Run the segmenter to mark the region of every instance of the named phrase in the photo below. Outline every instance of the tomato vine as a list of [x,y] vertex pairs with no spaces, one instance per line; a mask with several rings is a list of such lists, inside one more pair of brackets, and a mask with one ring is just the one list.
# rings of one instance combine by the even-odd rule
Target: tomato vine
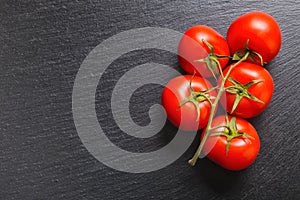
[[[225,83],[225,82],[228,78],[232,69],[242,62],[246,60],[250,54],[248,51],[241,59],[234,64],[230,66],[230,67],[228,71],[225,76],[223,75],[222,77],[222,81],[218,89],[218,92],[216,97],[214,101],[211,105],[211,112],[208,121],[207,127],[203,137],[199,146],[194,155],[188,162],[193,166],[195,165],[201,153],[207,138],[208,137],[210,132],[212,129],[212,127],[211,127],[214,116],[214,114],[216,111],[217,106],[221,97],[222,93],[225,92],[226,88],[224,87]],[[223,71],[219,72],[222,73],[222,72]]]

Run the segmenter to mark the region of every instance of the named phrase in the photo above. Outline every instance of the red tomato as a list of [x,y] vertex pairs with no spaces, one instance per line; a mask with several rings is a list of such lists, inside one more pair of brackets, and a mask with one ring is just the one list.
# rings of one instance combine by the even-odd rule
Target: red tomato
[[[188,75],[183,76],[179,76],[171,80],[166,86],[163,91],[162,96],[162,104],[167,114],[168,119],[177,127],[181,129],[189,131],[196,130],[203,128],[207,124],[210,113],[211,107],[209,101],[205,99],[205,97],[216,96],[216,92],[214,90],[205,92],[206,91],[213,87],[210,82],[200,77]],[[190,80],[192,80],[191,87],[194,92],[190,92]],[[188,98],[192,99],[184,104],[184,100]],[[198,117],[198,111],[200,111],[200,117]],[[201,96],[199,92],[203,91]],[[180,106],[181,102],[183,104]],[[196,107],[199,106],[199,109]]]
[[[208,63],[210,63],[211,67],[216,74],[220,71],[216,64],[216,62],[212,59],[216,59],[220,64],[221,68],[224,68],[229,60],[229,58],[218,58],[217,54],[218,55],[230,56],[230,52],[225,38],[213,29],[207,26],[201,25],[197,25],[199,26],[194,26],[188,29],[184,34],[179,44],[178,49],[178,57],[179,63],[182,67],[188,74],[192,74],[196,73],[196,75],[204,77],[210,77],[213,75],[205,62],[195,62],[195,60],[204,59],[208,57]],[[215,54],[210,54],[210,50],[203,40],[206,40],[213,48]]]
[[[241,118],[237,118],[229,116],[227,121],[226,117],[223,115],[215,118],[212,123],[212,127],[222,126],[226,126],[226,128],[222,127],[222,128],[215,129],[210,132],[204,145],[203,151],[206,153],[208,158],[217,164],[228,170],[241,170],[249,166],[256,158],[258,154],[260,147],[260,140],[258,135],[254,127],[247,121]],[[203,131],[201,139],[204,135],[204,131]]]
[[[234,79],[236,83],[232,80],[231,81],[227,79],[225,83],[225,88],[228,88],[221,98],[220,102],[227,112],[233,115],[238,116],[244,118],[250,118],[255,116],[261,113],[267,106],[271,100],[273,93],[274,89],[274,85],[272,77],[266,69],[258,65],[246,62],[242,62],[233,69],[229,75],[229,79]],[[223,71],[224,75],[226,75],[230,66]],[[236,107],[232,113],[234,104],[238,102]],[[219,84],[221,81],[219,78]]]
[[[248,47],[250,50],[260,54],[264,62],[266,63],[273,59],[278,53],[280,49],[281,45],[281,34],[279,26],[273,17],[263,12],[257,12],[251,12],[241,16],[234,21],[230,26],[227,33],[227,41],[232,55],[241,50],[244,49],[247,40],[249,40]],[[254,55],[255,61],[261,63],[258,57]],[[240,55],[241,58],[243,55]]]

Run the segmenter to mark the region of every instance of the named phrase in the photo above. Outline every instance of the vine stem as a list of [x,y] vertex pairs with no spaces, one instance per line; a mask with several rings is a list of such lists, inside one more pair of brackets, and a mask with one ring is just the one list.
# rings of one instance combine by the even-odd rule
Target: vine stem
[[[230,67],[227,73],[222,79],[221,85],[219,86],[219,90],[217,95],[214,101],[211,105],[211,109],[210,114],[208,121],[207,127],[206,127],[204,135],[197,150],[194,155],[188,162],[190,165],[194,166],[196,163],[203,149],[205,143],[210,132],[212,128],[212,123],[217,106],[222,94],[225,90],[225,83],[229,76],[232,70],[238,65],[249,57],[250,53],[248,50],[247,52],[239,61],[232,65]],[[222,70],[220,73],[222,74]]]

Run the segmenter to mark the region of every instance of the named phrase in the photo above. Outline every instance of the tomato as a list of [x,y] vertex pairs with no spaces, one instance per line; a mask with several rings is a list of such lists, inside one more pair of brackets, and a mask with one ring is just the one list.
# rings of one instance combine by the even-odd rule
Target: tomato
[[[178,48],[178,59],[179,63],[184,70],[189,74],[195,74],[206,78],[213,76],[212,71],[213,71],[215,75],[219,72],[219,68],[217,65],[217,61],[223,69],[229,60],[230,52],[227,43],[226,39],[215,30],[207,26],[202,25],[198,25],[190,28],[186,31],[180,41]],[[194,62],[199,59],[203,59],[203,62]],[[209,43],[212,47],[209,47]],[[205,43],[206,40],[208,43]]]
[[239,57],[242,57],[245,52],[243,50],[248,40],[248,48],[252,54],[254,60],[260,63],[260,58],[259,60],[258,53],[262,58],[263,62],[266,63],[272,60],[278,53],[280,49],[281,45],[281,34],[279,26],[273,17],[268,14],[261,12],[255,11],[257,12],[251,12],[241,16],[232,22],[227,32],[227,41],[232,55],[239,51]]
[[211,83],[205,79],[197,76],[186,75],[182,76],[179,76],[173,79],[167,84],[162,93],[162,104],[166,112],[168,120],[177,127],[181,129],[189,131],[196,130],[203,128],[207,124],[210,113],[211,108],[210,101],[212,96],[216,96],[216,92],[209,88],[213,88],[212,87]]
[[[233,69],[225,83],[226,92],[222,96],[220,101],[222,106],[229,113],[233,115],[238,116],[244,118],[250,118],[255,116],[259,114],[264,110],[265,110],[271,100],[273,94],[274,88],[274,83],[272,78],[269,72],[264,68],[258,65],[251,63],[246,62],[242,62]],[[225,69],[223,73],[227,74],[230,66]],[[219,84],[221,81],[219,78]]]
[[[249,166],[256,158],[258,154],[260,147],[260,140],[256,130],[249,122],[241,118],[228,116],[228,119],[223,115],[215,118],[212,123],[212,127],[225,126],[225,127],[218,128],[211,130],[204,145],[203,151],[207,156],[212,161],[226,169],[231,170],[241,170]],[[203,138],[205,130],[203,131],[201,139]]]

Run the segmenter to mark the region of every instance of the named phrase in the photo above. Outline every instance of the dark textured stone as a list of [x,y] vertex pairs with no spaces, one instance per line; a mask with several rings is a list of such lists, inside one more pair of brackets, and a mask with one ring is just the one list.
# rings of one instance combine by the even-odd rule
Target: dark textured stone
[[[225,0],[191,1],[116,1],[40,0],[32,1],[1,0],[0,5],[0,70],[0,199],[104,199],[234,199],[300,199],[300,160],[299,146],[300,112],[299,100],[300,92],[299,60],[300,4],[290,0],[250,1]],[[161,170],[145,174],[131,174],[112,170],[93,158],[82,144],[77,134],[72,117],[72,89],[76,74],[83,60],[93,48],[106,39],[121,31],[148,26],[164,27],[182,32],[192,25],[205,24],[214,28],[224,35],[232,20],[244,13],[253,10],[262,10],[274,16],[282,30],[283,43],[279,55],[267,67],[274,78],[275,84],[274,98],[266,111],[250,121],[256,126],[261,138],[261,150],[255,163],[246,170],[239,172],[229,172],[202,158],[193,169],[186,162],[192,155],[198,144],[196,140],[187,152],[173,164]],[[104,126],[108,136],[121,147],[133,151],[151,151],[168,143],[174,135],[175,130],[170,124],[166,124],[166,131],[148,140],[137,140],[123,134],[112,120],[108,102],[112,88],[120,76],[132,67],[152,60],[178,68],[176,56],[153,50],[133,52],[123,56],[110,66],[116,70],[108,70],[104,77],[99,83],[97,97],[99,93],[104,97],[101,101],[97,98],[97,111],[99,122]],[[133,97],[131,109],[134,120],[139,124],[144,125],[150,121],[144,113],[151,104],[159,101],[161,88],[156,85],[149,86],[137,91]],[[149,95],[145,105],[139,94]]]

